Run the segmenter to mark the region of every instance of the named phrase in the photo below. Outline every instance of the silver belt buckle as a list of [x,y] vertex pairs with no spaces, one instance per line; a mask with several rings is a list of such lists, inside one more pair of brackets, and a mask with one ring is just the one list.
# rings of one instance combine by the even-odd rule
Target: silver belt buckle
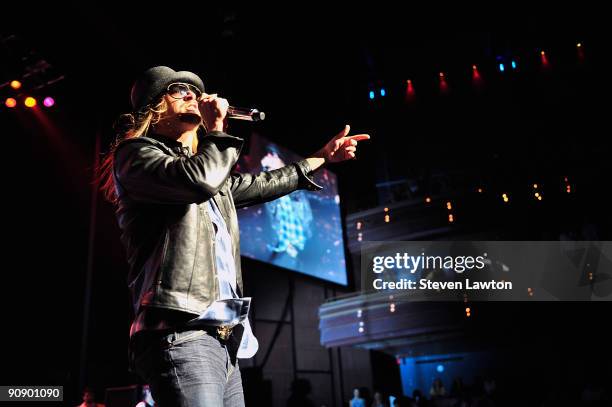
[[217,327],[217,333],[221,339],[225,341],[225,340],[229,339],[230,336],[232,332],[232,327],[225,325],[227,326],[221,326]]

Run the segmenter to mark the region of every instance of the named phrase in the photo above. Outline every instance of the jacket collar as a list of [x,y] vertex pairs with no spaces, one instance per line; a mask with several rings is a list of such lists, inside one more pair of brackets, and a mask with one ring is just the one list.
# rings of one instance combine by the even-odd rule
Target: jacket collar
[[173,151],[180,154],[180,153],[187,154],[191,150],[187,147],[184,147],[181,142],[159,134],[153,133],[149,133],[145,137],[153,139],[161,143],[168,148]]
[[178,142],[178,141],[162,135],[154,133],[149,133],[145,136],[156,140],[164,144],[168,147],[172,148],[175,147],[182,147],[182,143]]

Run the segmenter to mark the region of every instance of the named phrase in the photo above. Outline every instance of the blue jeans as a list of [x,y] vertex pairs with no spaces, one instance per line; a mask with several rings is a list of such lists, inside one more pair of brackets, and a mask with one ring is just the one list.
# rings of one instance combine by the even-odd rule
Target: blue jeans
[[223,406],[228,407],[244,407],[244,400],[241,376],[237,359],[235,365],[232,365],[227,347],[218,340],[202,330],[189,330],[162,335],[151,332],[142,332],[137,334],[131,347],[134,369],[149,385],[154,399],[159,407],[190,407],[194,406],[209,407]]

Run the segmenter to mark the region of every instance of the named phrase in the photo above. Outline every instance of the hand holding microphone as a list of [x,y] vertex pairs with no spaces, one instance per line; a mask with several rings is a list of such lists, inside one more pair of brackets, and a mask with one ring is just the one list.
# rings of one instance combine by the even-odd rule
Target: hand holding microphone
[[219,98],[216,93],[211,95],[203,95],[199,103],[201,113],[204,122],[208,129],[213,130],[222,130],[224,120],[228,119],[232,119],[248,121],[260,121],[265,119],[265,113],[256,109],[233,107],[235,106],[230,106],[227,100],[223,98]]
[[223,131],[224,127],[224,122],[228,112],[229,104],[226,99],[220,98],[215,94],[209,95],[203,94],[199,103],[199,107],[202,119],[208,131]]

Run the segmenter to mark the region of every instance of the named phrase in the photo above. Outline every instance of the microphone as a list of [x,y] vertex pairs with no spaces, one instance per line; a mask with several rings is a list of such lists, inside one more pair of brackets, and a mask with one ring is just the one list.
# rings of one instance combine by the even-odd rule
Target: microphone
[[261,121],[265,119],[265,113],[260,111],[256,109],[242,108],[231,106],[229,106],[227,114],[227,119],[232,119],[248,121]]

